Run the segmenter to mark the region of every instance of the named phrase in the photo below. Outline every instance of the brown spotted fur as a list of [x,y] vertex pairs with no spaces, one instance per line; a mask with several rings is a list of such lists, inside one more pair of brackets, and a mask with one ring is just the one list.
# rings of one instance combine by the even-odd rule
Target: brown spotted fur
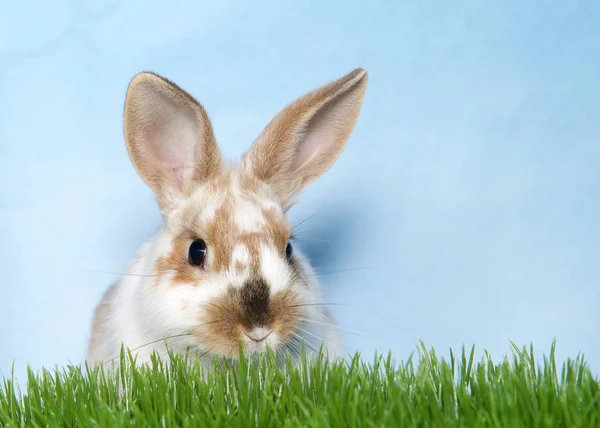
[[[271,208],[261,208],[264,219],[264,228],[257,232],[245,232],[237,227],[234,216],[235,205],[228,197],[218,208],[212,221],[202,225],[198,220],[183,222],[183,230],[179,231],[173,241],[173,248],[169,254],[158,259],[154,267],[159,277],[170,272],[175,273],[172,279],[172,285],[187,284],[201,281],[205,272],[189,264],[187,257],[187,251],[191,242],[195,239],[204,239],[210,248],[208,265],[211,271],[216,272],[231,269],[232,252],[237,244],[244,244],[248,250],[250,257],[249,266],[235,266],[239,270],[247,268],[254,272],[259,271],[259,263],[258,256],[261,244],[269,244],[277,248],[281,256],[285,257],[285,248],[290,237],[291,229],[289,222],[283,213]],[[207,183],[208,188],[226,191],[231,184],[224,176],[220,175]],[[242,188],[245,198],[252,201],[259,186],[250,184],[252,180],[248,179],[241,182],[248,188]],[[202,207],[194,207],[195,210],[186,211],[183,215],[189,218],[195,218],[194,213],[200,211]]]
[[[138,173],[153,190],[166,220],[166,231],[170,239],[170,251],[154,260],[155,284],[167,284],[171,288],[183,285],[201,287],[211,273],[231,270],[244,271],[247,278],[241,286],[229,286],[224,294],[203,306],[203,313],[192,333],[203,347],[218,354],[232,356],[237,354],[238,340],[256,326],[262,326],[277,334],[280,343],[285,343],[295,332],[302,305],[298,290],[292,286],[271,295],[268,284],[260,277],[260,247],[265,244],[273,248],[285,259],[285,247],[290,238],[291,228],[285,214],[300,191],[329,168],[342,151],[356,123],[366,86],[367,74],[363,69],[358,69],[343,77],[311,92],[287,106],[269,123],[245,155],[238,169],[229,169],[223,163],[208,115],[202,105],[176,84],[154,73],[140,73],[133,78],[127,92],[124,115],[124,132],[129,155]],[[176,157],[176,166],[167,167],[147,143],[166,130],[190,143],[187,132],[191,129],[195,136],[190,152],[182,159]],[[110,315],[110,303],[116,294],[116,283],[105,294],[95,313],[93,331],[89,351],[92,360],[101,359],[97,353],[106,337],[106,322]],[[239,197],[261,209],[264,226],[252,231],[241,230],[236,223],[237,212],[234,199]],[[307,129],[319,129],[323,122],[329,124],[325,133],[326,145],[301,163],[298,159],[302,138]],[[205,239],[209,250],[204,268],[190,265],[187,259],[189,245],[195,239]],[[294,257],[290,264],[293,286],[310,287],[307,278],[303,278],[302,264]],[[201,222],[198,216],[204,207],[214,202],[217,194],[221,199],[212,218]],[[248,263],[231,260],[235,247],[244,244],[248,252]],[[320,308],[327,321],[334,323],[327,310]],[[262,204],[266,200],[275,204],[276,208]],[[172,116],[163,117],[163,108],[169,111]],[[181,307],[184,311],[190,303],[181,301]],[[165,144],[179,144],[166,138]],[[179,128],[179,119],[183,120],[184,126]]]

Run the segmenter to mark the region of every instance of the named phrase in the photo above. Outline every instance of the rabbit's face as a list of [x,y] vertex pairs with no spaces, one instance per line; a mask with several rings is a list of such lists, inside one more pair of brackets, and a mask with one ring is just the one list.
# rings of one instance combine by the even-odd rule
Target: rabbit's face
[[168,302],[178,308],[169,318],[169,329],[175,331],[189,331],[200,349],[231,357],[239,354],[240,343],[247,352],[265,351],[267,344],[273,349],[292,345],[298,338],[294,332],[308,302],[316,303],[304,270],[296,257],[291,242],[291,228],[276,195],[269,186],[236,169],[230,169],[205,183],[167,217],[167,228],[161,239],[160,251],[155,260],[157,302]]
[[367,72],[359,68],[345,76],[305,95],[287,106],[268,124],[235,167],[223,162],[208,115],[201,104],[177,85],[153,73],[140,73],[133,78],[128,88],[124,112],[124,132],[129,155],[138,173],[154,191],[166,222],[165,231],[158,237],[148,261],[155,272],[153,284],[141,298],[147,300],[141,305],[147,313],[142,327],[158,336],[187,335],[182,345],[198,348],[225,356],[235,356],[239,351],[239,340],[248,351],[262,351],[267,345],[276,348],[293,346],[301,330],[297,325],[301,318],[309,319],[319,307],[319,298],[308,282],[310,268],[290,245],[290,226],[284,214],[304,189],[331,166],[344,148],[357,120],[366,87]]

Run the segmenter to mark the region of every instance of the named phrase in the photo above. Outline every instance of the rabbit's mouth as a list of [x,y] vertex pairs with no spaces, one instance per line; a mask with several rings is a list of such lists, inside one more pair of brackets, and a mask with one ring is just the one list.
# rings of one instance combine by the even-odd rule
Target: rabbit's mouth
[[295,336],[301,314],[300,300],[297,294],[290,289],[272,294],[264,282],[256,282],[251,284],[245,289],[231,289],[219,298],[211,301],[202,307],[200,323],[192,330],[192,334],[197,342],[204,348],[228,358],[234,358],[240,356],[240,344],[244,353],[252,354],[263,353],[270,349],[278,352],[289,347],[292,352],[295,347],[289,343]]
[[276,349],[278,344],[277,333],[272,329],[261,327],[257,327],[248,332],[243,332],[242,342],[244,346],[244,349],[251,353],[262,353],[266,351],[268,347]]
[[273,332],[273,330],[269,330],[262,328],[255,328],[254,330],[249,333],[244,333],[245,336],[253,343],[259,344],[265,341]]

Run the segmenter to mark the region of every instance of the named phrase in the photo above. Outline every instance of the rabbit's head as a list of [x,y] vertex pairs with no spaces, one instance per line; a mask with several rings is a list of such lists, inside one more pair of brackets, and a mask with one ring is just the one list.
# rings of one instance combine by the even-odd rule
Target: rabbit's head
[[314,318],[322,309],[318,289],[312,286],[311,266],[290,244],[291,228],[286,213],[302,190],[331,166],[345,146],[357,119],[367,83],[367,71],[357,69],[344,77],[311,92],[287,106],[270,122],[238,163],[230,164],[222,160],[207,113],[193,97],[169,80],[149,72],[137,74],[128,86],[124,114],[124,131],[128,151],[133,164],[144,181],[154,191],[166,225],[156,237],[149,259],[142,262],[146,270],[151,270],[143,304],[147,324],[156,330],[157,337],[188,333],[184,345],[228,357],[238,355],[240,340],[245,352],[261,352],[267,347],[282,349],[301,336],[297,331],[301,320]]

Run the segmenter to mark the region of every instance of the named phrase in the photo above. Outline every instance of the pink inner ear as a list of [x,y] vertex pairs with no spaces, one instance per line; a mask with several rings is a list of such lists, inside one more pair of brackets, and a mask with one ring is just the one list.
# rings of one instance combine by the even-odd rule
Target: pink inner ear
[[340,96],[331,100],[321,107],[315,113],[308,121],[304,127],[304,131],[300,137],[293,167],[293,171],[297,172],[320,160],[321,156],[330,154],[331,151],[341,150],[341,146],[345,141],[346,137],[345,132],[351,129],[348,122],[356,105],[355,100],[351,97]]
[[195,165],[195,153],[199,135],[197,116],[190,105],[181,103],[179,99],[168,97],[157,91],[153,91],[147,100],[148,105],[152,106],[147,113],[147,121],[142,132],[142,137],[147,148],[148,161],[153,165],[154,173],[164,177],[169,182],[180,190],[188,183],[193,173]]
[[300,143],[296,153],[294,164],[292,169],[295,173],[310,164],[317,155],[329,148],[331,144],[335,142],[335,138],[336,130],[332,128],[332,124],[328,122],[328,118],[317,113],[309,122],[302,137],[300,139]]

